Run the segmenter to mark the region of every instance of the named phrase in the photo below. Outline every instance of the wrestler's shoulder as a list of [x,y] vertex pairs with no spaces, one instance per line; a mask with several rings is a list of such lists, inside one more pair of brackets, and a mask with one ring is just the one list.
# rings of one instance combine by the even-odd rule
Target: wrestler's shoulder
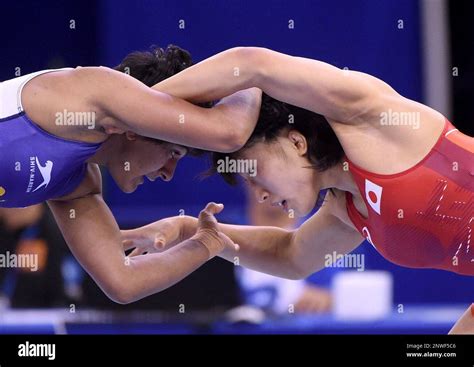
[[351,228],[356,229],[353,224],[349,217],[347,212],[346,191],[341,190],[337,189],[333,189],[327,192],[324,205],[326,205],[329,212]]
[[74,191],[67,195],[60,198],[54,199],[54,201],[68,201],[91,195],[100,194],[102,193],[102,178],[99,166],[96,164],[87,163],[86,172],[84,177],[80,184]]

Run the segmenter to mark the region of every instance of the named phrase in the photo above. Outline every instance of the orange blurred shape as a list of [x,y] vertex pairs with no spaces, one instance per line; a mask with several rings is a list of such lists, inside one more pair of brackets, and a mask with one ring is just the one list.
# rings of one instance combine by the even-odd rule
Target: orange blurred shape
[[36,264],[28,263],[32,266],[26,267],[27,266],[21,267],[18,269],[23,272],[32,272],[34,265],[38,265],[36,271],[41,272],[45,267],[47,261],[48,253],[48,247],[46,241],[42,239],[23,239],[18,243],[16,251],[17,255],[26,255],[27,257],[36,256],[37,262]]

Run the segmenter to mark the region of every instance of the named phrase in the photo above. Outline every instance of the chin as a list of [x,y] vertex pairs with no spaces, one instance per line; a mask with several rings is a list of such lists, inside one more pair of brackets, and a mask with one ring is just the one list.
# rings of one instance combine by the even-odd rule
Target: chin
[[129,194],[135,192],[137,188],[137,185],[132,184],[134,183],[129,183],[131,184],[124,186],[120,186],[121,190],[125,193]]
[[314,208],[314,207],[316,204],[316,202],[313,202],[315,203],[311,206],[307,206],[296,208],[294,210],[297,217],[304,217],[310,214]]
[[304,217],[310,213],[311,211],[312,210],[308,210],[304,209],[303,210],[299,209],[293,209],[295,214],[295,216],[300,218]]

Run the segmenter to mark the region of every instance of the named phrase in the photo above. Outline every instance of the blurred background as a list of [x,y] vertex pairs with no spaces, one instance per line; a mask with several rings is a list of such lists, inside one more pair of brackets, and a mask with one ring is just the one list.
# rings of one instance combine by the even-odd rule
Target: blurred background
[[[474,113],[471,107],[474,95],[474,2],[466,0],[202,0],[156,0],[122,1],[117,0],[27,1],[2,1],[0,13],[0,81],[43,69],[94,65],[115,66],[131,51],[148,49],[152,45],[164,46],[175,44],[190,51],[195,62],[234,46],[262,46],[286,53],[322,60],[336,66],[365,72],[381,78],[403,95],[426,104],[442,112],[463,132],[474,136]],[[456,319],[473,299],[474,279],[436,270],[413,270],[389,264],[366,242],[355,252],[363,258],[365,271],[383,271],[378,279],[386,279],[381,291],[391,310],[372,320],[340,320],[335,312],[335,302],[344,302],[339,295],[345,276],[350,278],[355,269],[344,267],[327,269],[302,282],[286,281],[247,272],[220,259],[214,259],[174,287],[132,305],[122,306],[109,301],[72,258],[46,207],[39,206],[23,210],[0,210],[0,252],[37,253],[41,259],[39,271],[33,273],[0,268],[0,333],[208,333],[423,333],[446,333]],[[209,201],[223,202],[226,207],[219,219],[231,223],[296,227],[297,223],[268,208],[258,208],[243,188],[230,188],[218,176],[201,181],[195,177],[209,167],[205,159],[187,157],[178,167],[173,182],[147,182],[131,195],[123,194],[104,172],[104,196],[122,228],[136,227],[164,217],[181,214],[194,215]],[[382,296],[373,286],[374,297]]]

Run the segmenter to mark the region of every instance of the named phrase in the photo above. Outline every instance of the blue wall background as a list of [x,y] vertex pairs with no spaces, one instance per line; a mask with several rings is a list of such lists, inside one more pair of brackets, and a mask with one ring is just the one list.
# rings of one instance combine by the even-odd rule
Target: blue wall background
[[[153,44],[163,46],[172,43],[190,50],[196,62],[230,47],[247,45],[267,47],[287,53],[319,59],[336,65],[373,74],[389,83],[403,95],[423,102],[421,72],[419,6],[416,0],[313,0],[252,0],[208,0],[192,1],[153,0],[130,1],[106,0],[67,1],[51,0],[37,3],[32,1],[2,2],[0,13],[1,46],[0,61],[0,76],[1,80],[12,78],[15,67],[20,66],[25,73],[49,67],[85,65],[99,65],[115,66],[129,51],[146,49]],[[227,206],[220,218],[228,222],[241,223],[245,221],[244,192],[228,187],[217,177],[200,182],[194,177],[208,167],[203,160],[187,158],[179,166],[172,183],[147,183],[131,196],[120,192],[112,181],[106,179],[106,199],[122,225],[134,225],[178,213],[180,209],[193,216],[210,200],[223,202]],[[370,246],[364,245],[361,249],[366,255],[367,268],[387,269],[395,275],[395,303],[430,302],[472,302],[474,279],[440,271],[404,269],[391,264],[380,257]],[[76,30],[68,29],[70,19],[76,20]],[[178,28],[180,19],[185,21],[185,29]],[[287,28],[290,19],[294,21],[294,29]],[[403,29],[399,29],[399,20],[403,21]]]
[[[371,73],[385,80],[408,97],[421,100],[418,9],[417,3],[411,0],[397,1],[382,0],[346,1],[273,0],[267,1],[232,0],[228,1],[208,0],[193,2],[165,0],[160,1],[144,0],[132,3],[109,0],[100,1],[98,30],[99,40],[99,60],[102,65],[117,65],[123,56],[132,50],[148,48],[152,44],[163,46],[173,43],[190,50],[196,62],[228,48],[238,46],[259,46],[271,48],[282,52],[320,59],[338,66]],[[222,185],[220,179],[208,180],[202,183],[189,180],[207,167],[202,161],[189,159],[180,165],[173,184],[145,184],[132,196],[122,194],[114,185],[110,185],[107,196],[117,215],[124,222],[135,222],[136,217],[130,207],[137,208],[141,219],[153,219],[160,215],[176,215],[181,208],[194,215],[209,200],[225,202],[226,208],[222,218],[234,222],[244,217],[243,194]],[[398,19],[403,21],[404,29],[398,29]],[[179,20],[185,20],[185,29],[179,27]],[[294,29],[289,29],[289,20],[294,20]],[[155,211],[158,205],[161,212]]]

